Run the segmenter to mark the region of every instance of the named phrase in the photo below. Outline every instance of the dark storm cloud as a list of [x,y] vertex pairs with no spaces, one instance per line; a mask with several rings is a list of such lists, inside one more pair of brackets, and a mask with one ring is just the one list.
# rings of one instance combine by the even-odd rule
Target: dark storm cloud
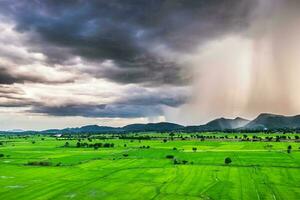
[[159,56],[153,52],[153,45],[163,45],[172,51],[181,52],[187,52],[206,40],[231,32],[238,31],[247,26],[250,11],[257,1],[241,0],[165,0],[153,0],[149,1],[133,0],[108,1],[104,0],[86,1],[81,0],[73,1],[21,1],[4,1],[2,8],[17,24],[16,29],[21,32],[31,31],[37,34],[31,42],[42,44],[38,48],[47,55],[48,59],[55,62],[63,61],[69,59],[70,53],[56,54],[50,46],[56,46],[68,49],[74,55],[79,55],[86,59],[95,61],[113,60],[118,68],[101,72],[95,76],[101,75],[113,81],[124,83],[148,83],[157,85],[164,84],[178,85],[187,84],[189,77],[182,75],[182,67]]
[[175,85],[187,85],[190,81],[190,76],[184,73],[183,69],[174,62],[170,62],[157,58],[146,56],[141,56],[143,57],[133,59],[133,62],[123,61],[119,61],[119,66],[128,66],[124,67],[104,68],[99,70],[99,76],[120,83],[143,83],[148,86],[159,86],[164,84]]
[[128,105],[87,105],[81,104],[79,105],[73,105],[51,106],[37,106],[33,108],[30,112],[35,113],[41,113],[54,116],[76,116],[91,117],[124,118],[130,118],[143,117],[156,116],[162,113],[161,107],[157,106],[150,106]]
[[37,113],[41,113],[54,116],[72,116],[95,117],[118,118],[131,118],[144,117],[157,116],[163,114],[162,106],[176,107],[185,103],[185,96],[180,94],[171,96],[166,94],[167,95],[160,95],[156,93],[145,93],[138,96],[134,95],[128,98],[121,98],[109,104],[99,104],[101,105],[76,103],[56,106],[49,106],[41,104],[41,103],[33,105],[33,108],[28,112]]

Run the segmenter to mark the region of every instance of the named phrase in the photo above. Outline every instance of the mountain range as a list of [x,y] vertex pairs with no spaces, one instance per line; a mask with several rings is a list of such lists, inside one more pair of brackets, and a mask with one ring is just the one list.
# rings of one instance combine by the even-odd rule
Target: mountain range
[[[266,113],[262,113],[253,120],[249,120],[238,117],[233,119],[221,118],[216,119],[209,122],[203,125],[195,126],[183,126],[178,124],[166,122],[155,123],[141,124],[132,124],[121,127],[112,127],[106,126],[90,125],[74,128],[56,129],[52,129],[41,131],[24,131],[23,133],[30,132],[44,133],[51,134],[58,134],[69,133],[73,134],[80,133],[118,133],[141,132],[169,132],[173,131],[190,132],[218,131],[225,131],[230,130],[243,131],[271,130],[288,129],[300,129],[300,115],[292,116],[288,116],[278,115]],[[22,133],[21,131],[18,131],[18,133]]]

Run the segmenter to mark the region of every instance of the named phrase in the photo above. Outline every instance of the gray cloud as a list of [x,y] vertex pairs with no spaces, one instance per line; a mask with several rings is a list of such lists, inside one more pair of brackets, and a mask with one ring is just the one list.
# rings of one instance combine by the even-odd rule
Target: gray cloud
[[140,92],[139,96],[133,93],[131,97],[129,94],[124,98],[121,97],[117,100],[109,104],[91,104],[77,103],[67,104],[56,106],[49,106],[42,103],[35,104],[29,112],[36,113],[43,113],[48,115],[57,116],[72,116],[95,117],[118,118],[130,118],[145,117],[158,116],[163,114],[163,106],[176,107],[185,103],[186,98],[185,94],[173,94],[168,93],[164,94],[160,94],[156,92],[138,91]]
[[36,113],[41,113],[54,116],[77,116],[90,117],[121,118],[132,118],[143,117],[156,116],[162,114],[162,109],[158,106],[150,106],[128,105],[103,105],[105,104],[97,105],[87,105],[81,104],[79,105],[73,105],[51,106],[36,106],[29,112]]
[[[163,45],[171,51],[187,52],[195,47],[197,43],[203,43],[209,39],[231,32],[239,31],[248,25],[248,20],[252,9],[257,1],[237,0],[214,0],[206,1],[202,0],[196,1],[192,0],[184,1],[180,0],[126,1],[103,1],[83,1],[79,0],[69,1],[6,1],[2,2],[3,10],[7,15],[14,19],[17,25],[16,30],[23,32],[35,32],[31,42],[41,44],[38,49],[46,54],[51,62],[63,62],[69,59],[71,54],[81,56],[86,59],[96,61],[113,60],[119,69],[110,69],[95,75],[104,77],[116,82],[125,83],[143,83],[155,85],[165,84],[176,85],[189,84],[189,77],[182,73],[182,66],[167,60],[162,56],[157,55],[152,48],[156,45]],[[55,53],[53,46],[68,49],[63,53]]]
[[68,78],[60,80],[52,80],[53,77],[44,77],[39,74],[18,73],[13,72],[15,71],[10,71],[9,69],[4,67],[0,67],[0,85],[10,85],[16,83],[22,83],[29,82],[40,83],[51,84],[70,83],[75,81],[75,79],[73,78]]

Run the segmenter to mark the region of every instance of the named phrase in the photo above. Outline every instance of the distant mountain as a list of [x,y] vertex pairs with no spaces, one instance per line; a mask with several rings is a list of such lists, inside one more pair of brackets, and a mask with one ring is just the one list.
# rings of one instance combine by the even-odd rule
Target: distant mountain
[[138,124],[132,124],[122,127],[115,128],[115,127],[104,126],[92,125],[84,126],[76,128],[55,129],[51,129],[42,131],[44,133],[56,134],[71,133],[75,134],[78,133],[113,133],[134,132],[151,132],[149,131],[157,132],[174,131],[179,130],[184,128],[185,127],[177,124],[165,122],[161,122],[159,123]]
[[204,125],[205,126],[209,129],[221,130],[230,129],[234,129],[239,128],[244,126],[250,122],[249,120],[238,117],[234,119],[230,119],[222,118],[216,119]]
[[63,134],[67,133],[71,134],[88,133],[119,133],[142,132],[168,132],[172,131],[191,132],[217,131],[234,130],[238,131],[243,130],[256,130],[262,130],[269,129],[267,130],[286,129],[300,129],[300,115],[292,116],[287,116],[264,113],[258,116],[258,117],[251,121],[238,117],[234,119],[220,118],[211,121],[206,124],[197,126],[183,126],[178,124],[165,122],[156,123],[140,124],[133,124],[127,125],[123,127],[112,127],[106,126],[90,125],[74,128],[56,129],[52,129],[41,131],[24,131],[20,130],[4,131],[0,131],[0,133],[9,134],[9,133],[26,134],[40,133],[55,134]]
[[11,129],[13,130],[9,130],[6,132],[10,132],[17,133],[24,132],[24,130],[20,129]]
[[125,126],[121,129],[127,132],[143,132],[150,131],[159,132],[172,131],[179,130],[184,128],[185,127],[177,124],[165,122],[161,122],[159,123],[138,124],[133,124]]
[[100,133],[111,132],[115,132],[119,130],[121,128],[117,128],[105,126],[91,125],[86,125],[88,126],[84,126],[75,128],[55,129],[51,129],[42,131],[40,132],[47,133],[55,134],[72,133]]
[[278,115],[266,113],[263,113],[243,127],[243,129],[253,129],[251,130],[258,129],[286,129],[284,128],[293,129],[300,128],[300,115],[292,116],[288,116]]
[[186,130],[190,132],[193,131],[216,131],[221,130],[219,131],[233,129],[239,128],[244,126],[250,122],[249,120],[238,117],[234,119],[220,118],[213,120],[204,125],[196,126],[189,126],[185,128]]

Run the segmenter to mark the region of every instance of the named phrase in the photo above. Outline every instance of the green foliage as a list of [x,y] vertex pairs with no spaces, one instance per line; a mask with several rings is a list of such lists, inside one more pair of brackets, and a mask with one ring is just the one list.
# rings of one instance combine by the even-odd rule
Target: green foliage
[[231,163],[232,161],[230,157],[226,157],[224,161],[226,163],[224,164],[228,164],[227,165]]

